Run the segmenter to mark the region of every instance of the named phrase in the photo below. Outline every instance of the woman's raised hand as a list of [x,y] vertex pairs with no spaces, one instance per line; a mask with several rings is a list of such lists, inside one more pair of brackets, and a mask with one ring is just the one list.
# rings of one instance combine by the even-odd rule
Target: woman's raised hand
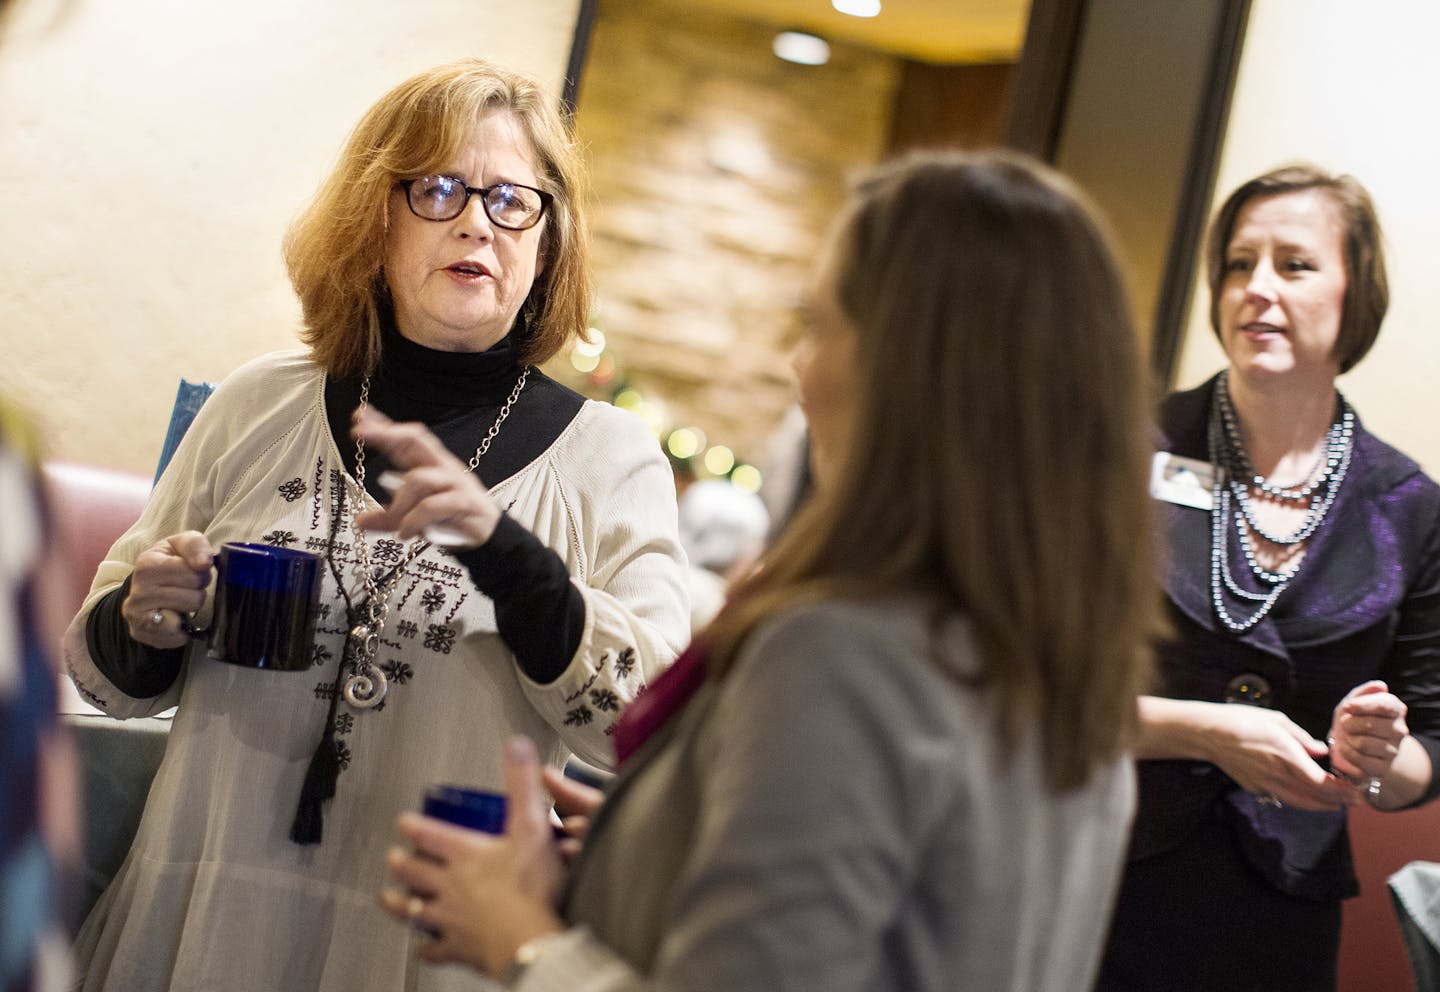
[[1331,765],[1336,772],[1364,788],[1373,780],[1383,779],[1399,753],[1401,744],[1409,733],[1406,721],[1407,705],[1390,692],[1384,681],[1372,680],[1355,687],[1336,706],[1329,736]]
[[141,553],[136,559],[130,579],[130,589],[120,609],[131,637],[141,644],[161,649],[182,647],[189,642],[189,636],[182,627],[182,620],[202,607],[212,572],[214,550],[203,533],[187,530],[163,539]]
[[391,492],[391,500],[385,508],[356,515],[360,527],[395,532],[401,541],[421,534],[434,543],[457,549],[475,548],[489,541],[502,513],[482,482],[421,423],[397,423],[369,406],[354,414],[352,432],[370,449],[383,453],[395,470],[381,481]]

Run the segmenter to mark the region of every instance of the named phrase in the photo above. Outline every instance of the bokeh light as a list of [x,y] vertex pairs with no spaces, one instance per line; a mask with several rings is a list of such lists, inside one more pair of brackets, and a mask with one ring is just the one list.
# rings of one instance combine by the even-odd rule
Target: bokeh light
[[755,466],[741,463],[734,468],[730,476],[731,482],[737,486],[750,492],[758,492],[762,484],[762,474]]
[[703,434],[696,429],[687,427],[682,427],[671,432],[667,441],[667,450],[676,458],[687,459],[693,456],[703,448],[705,442]]
[[589,342],[578,340],[574,347],[574,353],[589,356],[598,356],[606,349],[606,338],[602,331],[594,327],[590,327],[589,332],[593,340]]
[[724,445],[717,444],[709,448],[705,453],[703,463],[707,471],[716,476],[725,476],[734,468],[736,459],[731,449]]

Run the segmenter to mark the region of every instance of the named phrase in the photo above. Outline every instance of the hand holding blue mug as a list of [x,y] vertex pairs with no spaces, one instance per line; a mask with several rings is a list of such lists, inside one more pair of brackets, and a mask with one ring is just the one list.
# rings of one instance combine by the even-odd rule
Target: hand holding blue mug
[[[191,532],[168,539],[143,554],[137,562],[146,561],[146,574],[133,580],[124,610],[135,639],[157,647],[182,647],[192,636],[208,640],[207,656],[234,664],[270,670],[297,671],[309,669],[323,559],[311,553],[259,544],[225,543],[217,553],[203,559],[201,553],[211,547],[203,535]],[[209,628],[197,628],[189,618],[202,605],[212,566],[218,576]],[[143,612],[146,603],[156,604],[148,615]],[[132,614],[140,613],[138,624]]]
[[214,559],[217,579],[210,627],[198,629],[183,617],[181,627],[192,636],[206,638],[210,658],[242,666],[282,671],[302,671],[310,669],[323,558],[313,553],[261,544],[232,542],[224,544]]
[[554,909],[563,881],[563,866],[555,844],[538,758],[533,744],[525,738],[513,738],[506,749],[506,814],[503,834],[490,834],[410,813],[401,815],[398,828],[411,847],[391,847],[386,864],[399,888],[381,892],[381,903],[393,918],[426,930],[432,937],[417,950],[420,957],[429,962],[464,962],[494,977],[504,975],[519,946],[540,936],[565,929]]
[[202,608],[206,599],[205,591],[211,580],[214,550],[205,535],[197,531],[185,531],[161,540],[137,556],[130,578],[130,588],[121,609],[131,637],[138,642],[154,648],[167,649],[182,647],[189,643],[190,637],[181,626],[184,619]]

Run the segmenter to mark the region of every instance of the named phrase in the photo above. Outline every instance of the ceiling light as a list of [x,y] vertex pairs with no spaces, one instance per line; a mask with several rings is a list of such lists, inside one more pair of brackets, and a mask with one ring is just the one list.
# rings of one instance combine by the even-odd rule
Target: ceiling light
[[775,36],[772,46],[774,54],[783,60],[804,65],[825,65],[830,59],[830,47],[822,38],[805,32],[791,30],[779,33]]
[[881,11],[881,5],[880,0],[832,0],[832,5],[834,9],[843,14],[857,17],[868,18],[877,16]]

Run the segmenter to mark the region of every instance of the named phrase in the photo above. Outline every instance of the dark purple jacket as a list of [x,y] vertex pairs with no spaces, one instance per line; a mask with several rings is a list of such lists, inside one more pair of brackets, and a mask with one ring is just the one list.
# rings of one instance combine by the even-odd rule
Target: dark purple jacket
[[[1219,702],[1235,676],[1258,675],[1273,689],[1270,703],[1318,739],[1326,738],[1335,704],[1356,684],[1379,677],[1408,705],[1407,725],[1440,770],[1440,489],[1413,461],[1365,431],[1357,423],[1350,469],[1322,527],[1308,541],[1305,561],[1268,616],[1241,636],[1232,634],[1216,619],[1210,593],[1211,513],[1163,502],[1160,519],[1168,540],[1165,586],[1176,637],[1159,651],[1161,696]],[[1215,766],[1200,761],[1139,761],[1140,795],[1130,854],[1132,861],[1180,846],[1205,816],[1218,814],[1230,821],[1247,859],[1281,891],[1314,899],[1345,898],[1356,892],[1343,811],[1317,812],[1260,806]],[[1208,461],[1206,433],[1214,379],[1199,388],[1169,396],[1161,407],[1162,448],[1172,453]],[[1227,526],[1231,574],[1247,589],[1262,591],[1246,568],[1234,526]],[[1425,798],[1440,792],[1440,776],[1433,776]],[[1255,608],[1239,603],[1240,616]]]

